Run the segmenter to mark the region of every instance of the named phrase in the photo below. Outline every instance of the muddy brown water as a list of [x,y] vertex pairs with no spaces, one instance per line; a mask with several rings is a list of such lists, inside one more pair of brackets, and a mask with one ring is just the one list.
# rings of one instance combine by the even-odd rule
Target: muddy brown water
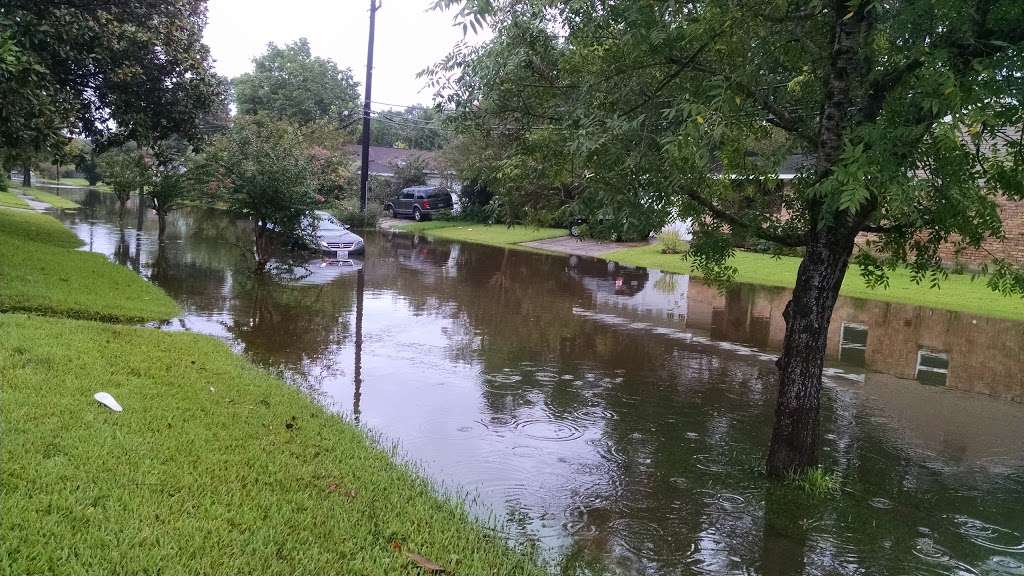
[[839,494],[813,499],[793,488],[769,488],[760,470],[770,432],[775,386],[774,352],[782,338],[786,290],[742,285],[724,295],[689,278],[580,258],[519,252],[393,233],[366,233],[367,254],[344,264],[312,258],[276,282],[254,282],[240,253],[246,229],[217,211],[190,209],[172,215],[164,242],[156,240],[156,221],[149,217],[138,232],[133,209],[120,225],[111,195],[61,190],[86,206],[60,216],[91,249],[132,268],[173,295],[185,312],[163,328],[208,333],[391,441],[431,479],[447,489],[467,493],[473,514],[496,523],[515,541],[537,543],[545,561],[559,574],[1024,574],[1024,421],[1021,323],[880,302],[842,299],[835,314],[823,395],[823,464],[841,480]]

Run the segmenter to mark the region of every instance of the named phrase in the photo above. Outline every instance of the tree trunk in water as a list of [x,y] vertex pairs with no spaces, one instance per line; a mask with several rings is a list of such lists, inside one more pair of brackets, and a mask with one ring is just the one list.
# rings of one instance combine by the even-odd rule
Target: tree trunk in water
[[254,222],[255,251],[256,261],[256,272],[261,273],[265,270],[270,258],[269,241],[268,231],[262,222],[258,220]]
[[157,210],[158,222],[158,237],[162,238],[164,236],[166,229],[166,215],[164,212]]
[[26,162],[22,168],[22,186],[28,188],[26,187],[31,187],[31,167],[30,163]]
[[776,364],[779,370],[779,384],[775,420],[767,464],[768,475],[778,478],[800,473],[817,464],[818,453],[821,377],[831,317],[854,246],[855,230],[837,232],[825,231],[816,234],[808,245],[806,254],[800,266],[793,295],[784,312],[786,330],[782,353]]

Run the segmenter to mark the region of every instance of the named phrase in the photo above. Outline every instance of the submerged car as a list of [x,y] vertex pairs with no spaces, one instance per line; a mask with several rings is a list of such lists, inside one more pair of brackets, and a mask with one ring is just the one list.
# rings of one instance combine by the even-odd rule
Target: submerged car
[[311,241],[313,248],[322,252],[343,254],[348,253],[354,254],[363,253],[365,249],[364,239],[350,231],[348,226],[342,223],[329,213],[324,211],[313,211],[313,217],[317,220],[311,223],[310,229],[315,225],[315,233]]

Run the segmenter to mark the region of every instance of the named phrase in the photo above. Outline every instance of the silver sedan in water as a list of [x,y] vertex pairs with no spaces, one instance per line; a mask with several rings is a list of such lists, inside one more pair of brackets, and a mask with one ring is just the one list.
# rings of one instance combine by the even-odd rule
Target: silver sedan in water
[[365,249],[364,239],[350,231],[348,226],[340,222],[330,213],[323,211],[315,211],[313,215],[315,222],[314,248],[322,252],[330,252],[342,254],[347,253],[354,254],[363,253]]

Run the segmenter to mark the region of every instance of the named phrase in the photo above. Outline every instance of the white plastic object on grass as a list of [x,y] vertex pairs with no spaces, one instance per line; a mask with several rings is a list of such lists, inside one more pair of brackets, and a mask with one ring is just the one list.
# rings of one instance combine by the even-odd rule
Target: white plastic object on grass
[[122,412],[122,406],[115,400],[113,396],[106,392],[99,392],[94,395],[94,399],[105,406],[116,412]]

